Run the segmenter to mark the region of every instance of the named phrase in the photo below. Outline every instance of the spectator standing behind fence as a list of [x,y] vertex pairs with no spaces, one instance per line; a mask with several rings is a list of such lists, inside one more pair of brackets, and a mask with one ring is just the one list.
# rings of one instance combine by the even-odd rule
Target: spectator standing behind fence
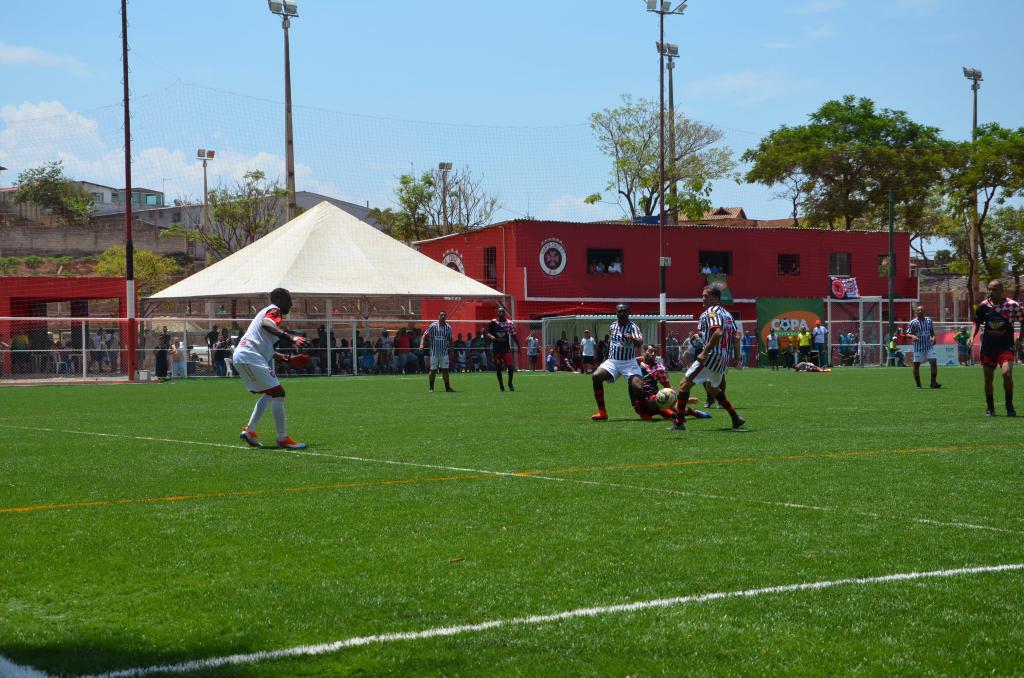
[[680,348],[680,342],[674,333],[670,333],[666,341],[667,368],[670,370],[675,369],[680,369],[681,365],[679,364]]
[[223,377],[228,376],[227,365],[225,361],[231,357],[233,349],[228,329],[224,327],[221,331],[220,337],[213,343],[212,358],[213,366],[215,374],[219,377]]
[[540,342],[532,330],[527,337],[527,356],[530,369],[536,371],[538,368],[538,361],[540,353]]
[[596,343],[591,335],[589,330],[585,328],[583,339],[581,343],[582,360],[581,373],[591,374],[594,370],[595,366],[596,352]]
[[468,346],[461,333],[459,333],[455,345],[456,364],[455,371],[458,372],[465,372],[468,367]]
[[766,345],[770,367],[772,371],[779,371],[779,362],[778,358],[779,354],[779,338],[774,328],[771,328],[766,338]]
[[953,337],[958,349],[958,361],[960,365],[970,365],[971,359],[971,355],[969,344],[971,336],[968,332],[967,327],[962,327],[958,333]]
[[810,354],[812,347],[812,333],[806,329],[801,329],[797,336],[798,338],[800,362],[808,361],[810,358]]
[[171,359],[171,378],[183,378],[187,377],[188,351],[186,344],[180,337],[175,336],[172,341],[169,354]]
[[756,339],[752,332],[744,332],[741,340],[742,368],[751,367],[750,357],[753,352],[756,356]]
[[376,367],[378,373],[391,373],[392,358],[394,350],[393,343],[388,330],[384,329],[381,334],[376,343]]
[[154,366],[155,376],[159,379],[167,379],[169,367],[168,362],[168,354],[170,346],[170,337],[165,332],[159,335],[156,347],[154,361]]
[[828,333],[828,329],[819,321],[817,321],[812,331],[814,350],[817,354],[818,358],[818,365],[823,366],[829,362],[826,348]]

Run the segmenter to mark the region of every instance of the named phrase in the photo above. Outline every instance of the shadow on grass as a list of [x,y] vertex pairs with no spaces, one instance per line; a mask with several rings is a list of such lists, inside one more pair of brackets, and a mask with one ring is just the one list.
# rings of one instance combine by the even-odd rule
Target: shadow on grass
[[[255,652],[265,648],[250,648],[206,642],[193,649],[160,650],[151,648],[133,647],[135,640],[126,638],[122,644],[114,640],[90,642],[78,641],[43,643],[39,644],[11,643],[0,645],[0,655],[18,665],[54,676],[86,676],[121,670],[162,665],[170,665],[239,653]],[[234,671],[246,668],[227,666],[215,670],[218,677],[234,675]],[[189,672],[189,676],[214,675],[214,670]]]

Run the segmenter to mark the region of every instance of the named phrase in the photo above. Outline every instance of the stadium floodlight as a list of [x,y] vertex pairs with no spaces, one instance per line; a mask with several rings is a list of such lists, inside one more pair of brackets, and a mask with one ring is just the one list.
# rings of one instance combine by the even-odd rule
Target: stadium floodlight
[[963,71],[965,78],[975,81],[982,81],[983,79],[981,70],[976,69],[967,67],[963,67]]
[[296,0],[268,0],[268,7],[272,13],[285,17],[296,17],[298,16]]
[[661,43],[660,41],[656,41],[656,48],[660,54],[661,53],[670,58],[678,57],[678,45],[671,43]]
[[285,131],[285,187],[287,195],[286,212],[286,219],[290,221],[297,216],[297,207],[295,193],[294,149],[292,123],[290,56],[289,36],[290,18],[298,18],[297,4],[296,0],[268,0],[268,7],[272,13],[281,16],[284,41]]
[[298,16],[297,7],[297,3],[293,0],[283,0],[284,10],[284,14],[287,16]]
[[214,158],[216,152],[213,150],[200,148],[197,152],[197,158],[206,160]]
[[658,4],[658,0],[647,0],[647,11],[657,11]]
[[450,162],[440,162],[438,165],[438,169],[442,171],[450,171],[454,165]]
[[268,0],[268,4],[269,8],[272,13],[280,15],[284,13],[283,1],[277,0]]

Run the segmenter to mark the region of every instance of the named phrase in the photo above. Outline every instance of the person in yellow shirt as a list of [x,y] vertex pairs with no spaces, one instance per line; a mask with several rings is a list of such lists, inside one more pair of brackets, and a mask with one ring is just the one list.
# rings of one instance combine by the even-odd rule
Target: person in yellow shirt
[[812,334],[808,329],[804,328],[797,334],[798,340],[800,360],[801,362],[808,361],[810,355],[812,340]]

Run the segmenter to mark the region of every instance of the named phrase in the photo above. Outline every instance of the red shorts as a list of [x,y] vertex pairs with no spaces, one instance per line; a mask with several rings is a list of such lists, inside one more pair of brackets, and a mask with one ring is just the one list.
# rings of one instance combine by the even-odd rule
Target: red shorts
[[985,352],[980,353],[980,363],[984,366],[997,367],[1002,364],[1007,362],[1011,364],[1015,362],[1015,353],[1011,350],[1004,350],[995,355],[984,353]]
[[496,366],[497,365],[512,366],[513,362],[511,352],[499,353],[495,352],[493,355],[493,359]]

